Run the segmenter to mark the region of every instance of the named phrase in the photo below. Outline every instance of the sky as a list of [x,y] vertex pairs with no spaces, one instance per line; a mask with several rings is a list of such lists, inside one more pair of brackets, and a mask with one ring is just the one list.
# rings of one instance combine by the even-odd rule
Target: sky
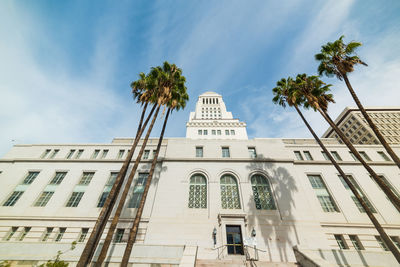
[[[166,131],[166,137],[184,137],[189,113],[194,110],[198,95],[207,91],[214,91],[222,95],[229,111],[237,118],[247,123],[249,138],[265,137],[278,138],[307,138],[312,137],[293,109],[276,106],[272,103],[272,89],[281,78],[295,75],[299,73],[316,74],[318,64],[313,58],[323,45],[345,34],[345,42],[356,40],[364,43],[357,53],[369,66],[357,66],[349,78],[360,99],[365,106],[400,106],[400,0],[383,0],[267,1],[205,1],[44,1],[14,1],[2,0],[0,6],[0,157],[16,144],[83,143],[108,143],[115,137],[131,137],[135,135],[141,109],[132,99],[130,83],[138,78],[138,73],[148,71],[166,61],[174,63],[183,70],[190,99],[185,109],[171,115]],[[330,116],[337,117],[346,106],[355,106],[343,82],[336,79],[323,77],[324,81],[331,84],[336,103],[329,107]],[[320,136],[328,126],[318,114],[308,110],[305,115]],[[159,136],[161,123],[157,123],[151,136]]]

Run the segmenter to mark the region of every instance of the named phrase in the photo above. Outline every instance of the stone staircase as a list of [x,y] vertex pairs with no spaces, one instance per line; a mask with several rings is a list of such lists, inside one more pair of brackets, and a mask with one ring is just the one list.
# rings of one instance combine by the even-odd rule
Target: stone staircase
[[259,261],[255,261],[253,265],[243,257],[243,259],[226,259],[226,258],[222,260],[199,260],[201,259],[196,260],[196,262],[195,266],[198,267],[252,267],[299,267],[299,265],[295,263],[287,262],[273,262]]

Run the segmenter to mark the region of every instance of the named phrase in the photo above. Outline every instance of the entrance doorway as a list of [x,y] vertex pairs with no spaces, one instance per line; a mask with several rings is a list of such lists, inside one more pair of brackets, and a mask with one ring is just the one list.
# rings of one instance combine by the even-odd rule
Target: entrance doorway
[[244,254],[242,237],[241,228],[239,225],[226,225],[227,245],[228,254],[238,255],[242,255]]

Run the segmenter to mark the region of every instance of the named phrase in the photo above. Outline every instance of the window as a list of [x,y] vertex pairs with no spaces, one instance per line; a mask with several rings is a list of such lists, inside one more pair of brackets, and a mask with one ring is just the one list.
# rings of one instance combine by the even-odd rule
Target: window
[[51,234],[53,230],[53,228],[51,227],[47,227],[45,232],[41,240],[42,242],[46,242]]
[[19,241],[23,241],[26,235],[28,234],[31,229],[31,227],[24,227],[22,232],[18,240]]
[[342,161],[342,159],[339,154],[335,151],[331,151],[331,155],[333,156],[336,161]]
[[74,148],[73,150],[72,148],[68,153],[66,158],[69,159],[71,159],[73,155],[75,152]]
[[264,176],[258,175],[253,175],[251,178],[252,188],[255,204],[255,205],[257,209],[269,210],[276,210],[276,208],[273,197],[270,185],[268,181]]
[[324,212],[339,212],[338,208],[326,187],[326,186],[322,179],[320,175],[307,175],[312,186],[315,191],[317,197]]
[[230,134],[233,135],[235,135],[235,130],[230,130]]
[[302,155],[300,151],[294,151],[294,153],[296,157],[297,160],[304,160]]
[[138,179],[133,190],[133,194],[128,205],[128,208],[138,208],[143,194],[145,185],[148,177],[148,173],[139,173]]
[[221,135],[221,130],[217,130],[217,135]]
[[112,186],[114,184],[119,173],[117,172],[112,172],[111,171],[110,176],[106,184],[106,186]]
[[83,228],[82,227],[81,232],[78,238],[78,242],[84,242],[85,240],[89,229],[87,228]]
[[59,151],[59,149],[55,149],[51,155],[50,156],[51,159],[55,158],[56,154],[57,155]]
[[63,236],[66,231],[66,228],[59,228],[59,230],[56,236],[55,241],[56,242],[57,242],[61,241]]
[[76,153],[75,159],[79,159],[83,153],[83,151],[85,150],[81,149],[79,151],[78,149],[77,155]]
[[66,207],[77,207],[80,201],[84,194],[84,192],[73,192],[70,198],[67,203]]
[[305,156],[306,160],[313,160],[313,159],[310,152],[308,151],[303,151],[303,152]]
[[92,159],[96,159],[100,152],[100,150],[94,150],[94,151],[91,157]]
[[[398,198],[400,198],[400,194],[398,192],[388,180],[382,175],[378,175],[378,176],[392,191]],[[377,182],[371,177],[373,176],[369,176],[375,181],[373,182]],[[379,185],[378,184],[378,188],[380,188],[382,190]],[[387,195],[386,197],[388,198]]]
[[353,152],[349,151],[349,153],[352,157],[354,160],[354,161],[358,161],[358,160],[354,154]]
[[145,150],[143,155],[143,159],[148,159],[149,157],[150,150]]
[[107,149],[103,150],[101,157],[101,159],[107,158],[106,157],[107,155],[109,150],[105,150]]
[[60,184],[63,180],[67,173],[68,172],[56,172],[55,176],[53,178],[50,183],[51,184],[56,184],[56,185]]
[[321,151],[322,154],[325,160],[330,160],[327,154],[323,151]]
[[31,184],[35,179],[37,177],[39,173],[38,171],[33,171],[35,172],[29,172],[25,179],[24,180],[22,184]]
[[365,161],[371,161],[371,160],[367,154],[367,153],[363,151],[359,151],[360,155],[362,156]]
[[248,147],[248,151],[250,159],[251,158],[256,158],[257,156],[255,147]]
[[103,207],[108,196],[109,192],[110,192],[113,185],[114,184],[119,173],[117,172],[111,172],[110,176],[106,184],[100,197],[98,202],[97,207]]
[[400,238],[397,236],[390,236],[390,237],[393,242],[397,247],[399,250],[400,248]]
[[202,135],[202,130],[198,130],[198,135]]
[[352,243],[353,247],[357,250],[364,250],[364,248],[361,243],[359,239],[356,235],[349,235],[349,237]]
[[233,176],[229,175],[225,175],[221,177],[220,182],[221,196],[221,200],[222,208],[225,209],[239,209],[241,208],[240,204],[238,186],[236,179]]
[[388,247],[386,245],[380,236],[375,236],[375,238],[380,246],[384,251],[389,251]]
[[344,239],[343,235],[334,235],[335,238],[339,247],[339,249],[348,249],[348,247]]
[[21,196],[24,192],[25,191],[14,191],[11,195],[5,202],[3,205],[4,206],[14,206],[17,201]]
[[81,179],[79,183],[81,185],[88,185],[91,181],[92,177],[94,176],[94,172],[83,172],[82,178]]
[[206,179],[203,175],[199,174],[195,174],[190,178],[189,193],[189,198],[188,207],[191,208],[207,208],[207,188]]
[[229,130],[225,130],[225,135],[230,135],[230,134]]
[[34,206],[38,207],[42,207],[46,206],[46,205],[54,193],[55,192],[45,192],[47,191],[43,192],[42,193],[34,205]]
[[[355,180],[351,175],[347,175],[348,179],[350,179],[351,183],[355,186],[358,192],[361,196],[369,208],[371,212],[376,213],[376,211],[369,200],[368,199],[363,192],[360,187]],[[350,193],[351,197],[356,205],[360,212],[365,213],[365,211],[361,204],[353,193],[348,185],[341,175],[339,175],[339,177],[341,181],[344,186],[348,191]]]
[[104,192],[102,193],[98,202],[97,207],[103,207],[108,196],[109,195],[109,191]]
[[204,135],[208,135],[208,131],[207,130],[203,130]]
[[225,158],[229,158],[230,156],[230,154],[229,147],[222,147],[222,157]]
[[376,152],[386,161],[390,161],[389,157],[382,151],[381,151]]
[[216,135],[216,130],[212,130],[212,135]]
[[46,149],[43,153],[40,158],[42,158],[42,159],[46,157],[50,152],[51,150],[50,149]]
[[18,227],[12,227],[7,235],[5,239],[5,241],[9,241],[11,239],[18,229]]
[[119,228],[118,230],[117,228],[117,231],[115,235],[114,242],[115,243],[121,243],[123,238],[124,233],[124,229]]
[[203,157],[203,147],[196,147],[196,157]]
[[117,159],[121,159],[123,156],[125,152],[125,150],[119,150],[117,157]]

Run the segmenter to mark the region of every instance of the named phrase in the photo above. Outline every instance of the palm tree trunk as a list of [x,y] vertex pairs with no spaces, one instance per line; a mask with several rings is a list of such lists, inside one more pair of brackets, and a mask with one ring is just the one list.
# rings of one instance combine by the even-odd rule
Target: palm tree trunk
[[[148,102],[146,102],[143,108],[142,114],[140,119],[137,131],[137,134],[138,134],[142,126],[143,121],[144,117],[148,104]],[[137,137],[137,135],[135,136]]]
[[124,254],[122,259],[121,266],[126,267],[129,261],[134,242],[135,242],[140,222],[144,207],[146,199],[150,186],[156,165],[162,142],[166,126],[171,109],[169,107],[166,116],[164,120],[163,127],[160,136],[155,155],[154,156],[147,180],[145,186],[138,209],[136,215],[134,222],[130,230],[129,236]]
[[364,160],[347,138],[336,125],[329,116],[328,114],[319,108],[317,109],[320,113],[340,137],[354,155],[356,157],[369,173],[379,186],[388,197],[389,199],[398,211],[400,212],[400,200],[386,184],[379,177],[375,172]]
[[101,266],[107,254],[107,252],[112,240],[114,232],[118,223],[121,213],[125,203],[126,198],[129,192],[131,184],[139,164],[146,146],[149,137],[151,132],[154,125],[160,109],[160,106],[158,106],[151,123],[149,127],[139,153],[136,159],[135,163],[128,178],[120,199],[112,221],[107,233],[107,235],[103,245],[99,256],[96,262],[95,266]]
[[298,113],[315,139],[334,166],[341,176],[345,181],[363,208],[383,240],[390,250],[398,262],[400,263],[400,253],[376,218],[373,214],[369,207],[362,196],[359,193],[357,189],[341,168],[335,160],[331,155],[325,146],[313,130],[306,120],[301,112],[295,104],[294,107]]
[[346,74],[342,74],[342,76],[346,84],[348,89],[356,104],[359,109],[363,115],[369,125],[381,143],[382,145],[398,167],[399,169],[400,167],[400,160],[399,158],[386,141],[366,111],[357,96],[350,83]]
[[[84,267],[88,265],[92,258],[94,254],[96,248],[100,240],[103,231],[116,201],[116,197],[119,193],[121,187],[125,176],[127,172],[129,164],[132,158],[135,149],[148,123],[148,122],[156,107],[156,105],[154,105],[142,127],[137,135],[129,153],[122,166],[109,194],[108,195],[94,227],[77,264],[77,267]],[[144,116],[145,110],[142,110],[142,117]]]

